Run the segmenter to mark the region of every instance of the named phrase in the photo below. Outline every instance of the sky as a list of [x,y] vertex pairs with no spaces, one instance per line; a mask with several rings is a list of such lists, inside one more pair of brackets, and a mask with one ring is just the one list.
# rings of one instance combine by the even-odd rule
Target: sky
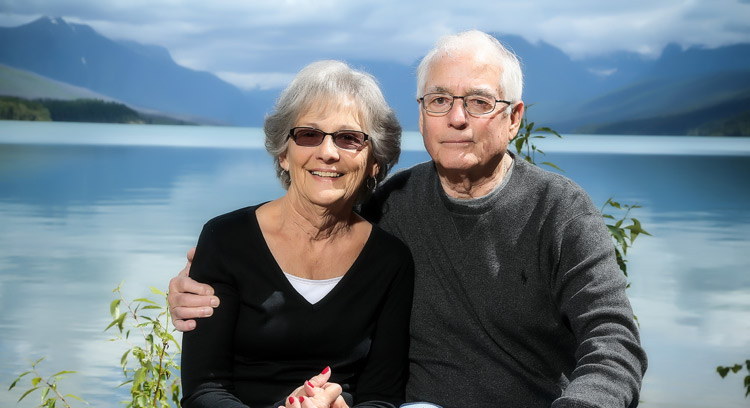
[[560,49],[574,59],[599,56],[618,51],[635,52],[649,58],[656,58],[667,44],[675,43],[685,47],[714,47],[739,43],[750,43],[750,0],[574,0],[485,1],[331,0],[0,0],[0,26],[18,26],[43,16],[62,17],[69,22],[89,25],[106,37],[162,46],[168,49],[176,62],[192,69],[211,72],[245,89],[271,89],[285,86],[297,71],[309,62],[325,58],[365,61],[392,61],[412,64],[427,52],[441,35],[471,29],[477,29],[500,35],[519,35],[532,43],[545,42]]

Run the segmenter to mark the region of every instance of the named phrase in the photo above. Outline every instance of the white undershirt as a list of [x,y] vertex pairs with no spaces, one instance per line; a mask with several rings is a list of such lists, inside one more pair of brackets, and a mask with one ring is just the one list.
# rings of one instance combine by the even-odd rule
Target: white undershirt
[[284,272],[284,274],[296,291],[302,295],[310,304],[315,304],[329,293],[344,276],[328,279],[316,280],[301,278]]

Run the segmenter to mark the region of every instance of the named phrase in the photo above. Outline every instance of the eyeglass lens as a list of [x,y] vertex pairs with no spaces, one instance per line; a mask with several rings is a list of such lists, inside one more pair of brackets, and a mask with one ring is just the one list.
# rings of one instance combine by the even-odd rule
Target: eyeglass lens
[[469,113],[476,114],[484,114],[492,112],[495,108],[496,104],[496,99],[480,95],[454,96],[449,94],[439,93],[430,93],[423,96],[423,101],[425,109],[434,113],[446,113],[451,109],[455,100],[459,98],[463,100],[463,103]]
[[326,133],[318,129],[310,128],[302,128],[298,127],[292,129],[291,135],[296,144],[300,146],[311,147],[320,145],[323,141],[326,135],[331,135],[333,140],[334,144],[340,148],[350,150],[359,150],[363,147],[367,137],[364,132],[349,130],[344,130],[331,133]]

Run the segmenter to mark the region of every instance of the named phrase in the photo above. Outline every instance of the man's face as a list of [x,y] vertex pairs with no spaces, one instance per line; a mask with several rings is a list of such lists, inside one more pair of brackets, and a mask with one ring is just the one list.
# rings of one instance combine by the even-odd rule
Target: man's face
[[[484,115],[469,115],[464,108],[463,99],[456,99],[450,111],[444,114],[431,114],[420,107],[419,125],[426,149],[436,164],[440,174],[444,176],[456,175],[485,176],[491,175],[498,167],[506,151],[508,143],[517,133],[523,111],[523,103],[517,103],[511,115],[504,113],[508,104],[498,102],[494,111]],[[450,56],[436,57],[427,73],[424,94],[432,92],[444,92],[454,95],[462,96],[476,94],[485,94],[497,99],[505,99],[499,87],[499,81],[502,69],[495,61],[480,54],[467,52]]]

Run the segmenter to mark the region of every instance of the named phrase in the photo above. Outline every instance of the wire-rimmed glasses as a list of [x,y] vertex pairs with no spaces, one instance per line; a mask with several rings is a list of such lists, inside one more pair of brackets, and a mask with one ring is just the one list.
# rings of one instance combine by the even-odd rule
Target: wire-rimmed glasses
[[429,93],[418,99],[421,103],[424,109],[428,112],[436,114],[444,114],[448,112],[452,109],[455,99],[462,99],[464,107],[469,114],[476,115],[483,115],[488,114],[494,111],[498,102],[501,102],[509,105],[513,104],[510,101],[499,99],[489,96],[476,94],[472,95],[457,96],[446,93]]

